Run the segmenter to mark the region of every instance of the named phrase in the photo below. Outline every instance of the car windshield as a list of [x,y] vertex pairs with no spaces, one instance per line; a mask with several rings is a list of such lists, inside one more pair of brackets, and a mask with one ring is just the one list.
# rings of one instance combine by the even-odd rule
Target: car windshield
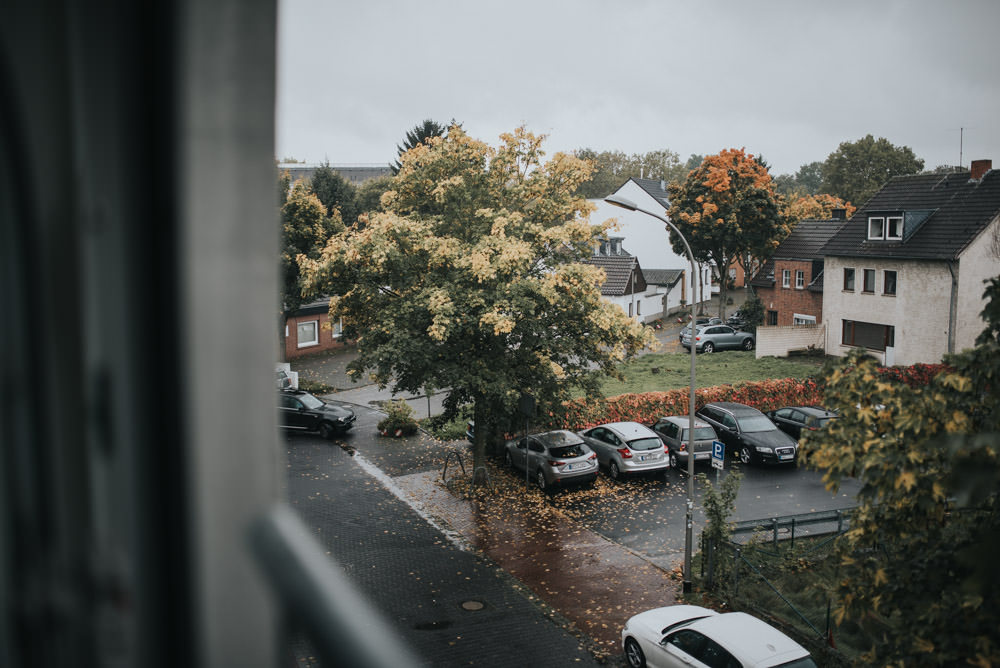
[[555,447],[550,447],[549,450],[550,455],[557,458],[567,458],[583,456],[585,454],[581,444],[573,444],[571,445]]
[[[716,437],[714,430],[708,426],[696,427],[694,432],[695,434],[695,440],[714,440]],[[687,440],[688,429],[683,429],[682,431],[681,440]]]
[[785,663],[781,664],[774,668],[817,668],[817,665],[811,657],[808,656]]
[[663,446],[662,441],[658,438],[649,437],[647,438],[641,438],[628,442],[628,447],[632,450],[638,451],[649,450],[660,448]]
[[307,393],[299,395],[300,401],[309,409],[316,409],[324,405],[324,402],[323,402],[314,396]]
[[741,417],[737,420],[741,430],[744,432],[760,432],[771,431],[776,428],[772,422],[765,416],[761,415],[750,415],[752,416]]

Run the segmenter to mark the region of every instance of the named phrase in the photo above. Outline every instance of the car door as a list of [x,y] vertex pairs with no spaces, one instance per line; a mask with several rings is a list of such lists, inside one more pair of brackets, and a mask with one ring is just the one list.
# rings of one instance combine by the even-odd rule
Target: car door
[[713,328],[715,335],[714,339],[718,341],[718,348],[740,348],[740,341],[734,329],[725,325],[719,325]]
[[279,396],[279,413],[283,425],[289,428],[302,430],[308,428],[306,417],[303,404],[294,396],[283,394]]
[[702,634],[689,629],[681,629],[666,636],[659,644],[660,652],[654,657],[647,657],[647,664],[659,668],[682,668],[701,667],[705,665],[699,658],[708,639]]
[[678,448],[678,441],[677,437],[679,429],[673,422],[667,421],[661,421],[654,425],[654,430],[660,437],[665,446],[672,451],[676,452]]
[[509,450],[511,457],[511,462],[513,466],[523,469],[525,465],[526,458],[527,438],[523,438],[516,442],[515,447]]
[[547,459],[545,447],[535,439],[529,439],[528,444],[528,450],[527,454],[528,458],[528,463],[531,472],[537,471],[540,465]]
[[799,430],[793,421],[793,410],[789,408],[783,408],[774,412],[770,417],[777,427],[797,439]]

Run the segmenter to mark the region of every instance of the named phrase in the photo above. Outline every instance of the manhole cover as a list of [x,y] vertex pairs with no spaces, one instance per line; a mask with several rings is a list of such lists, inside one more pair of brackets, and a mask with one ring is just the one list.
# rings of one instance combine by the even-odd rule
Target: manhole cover
[[484,609],[486,605],[482,602],[477,600],[468,600],[461,603],[461,608],[467,611],[480,611]]

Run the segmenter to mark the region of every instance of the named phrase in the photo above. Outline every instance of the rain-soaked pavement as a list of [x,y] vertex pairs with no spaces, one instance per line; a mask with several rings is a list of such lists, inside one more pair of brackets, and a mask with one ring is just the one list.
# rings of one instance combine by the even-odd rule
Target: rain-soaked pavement
[[[669,572],[634,552],[595,533],[569,517],[536,488],[525,489],[524,482],[507,472],[493,469],[491,476],[495,489],[466,500],[467,478],[454,478],[450,486],[443,483],[440,469],[393,478],[393,482],[426,513],[440,520],[471,546],[480,551],[528,587],[537,596],[588,635],[607,654],[619,653],[620,631],[627,619],[641,610],[674,604],[679,586],[679,573]],[[574,491],[568,490],[560,493],[572,495]]]

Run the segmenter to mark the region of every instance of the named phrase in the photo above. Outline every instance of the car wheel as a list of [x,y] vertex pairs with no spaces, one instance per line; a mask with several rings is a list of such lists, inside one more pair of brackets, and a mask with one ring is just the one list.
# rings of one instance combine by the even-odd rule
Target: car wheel
[[669,457],[669,464],[671,468],[676,469],[678,468],[678,457],[674,452],[670,452]]
[[752,350],[754,346],[754,342],[753,339],[748,338],[744,340],[742,346],[743,350],[748,351]]
[[333,426],[327,422],[321,422],[318,428],[318,432],[321,437],[325,439],[332,439],[335,433]]
[[540,468],[536,473],[536,483],[539,489],[546,492],[548,485],[544,473]]
[[609,476],[614,480],[619,480],[621,476],[620,468],[616,462],[612,460],[609,465]]
[[714,345],[710,342],[706,342],[703,347],[703,352],[709,354],[713,352],[714,350]]
[[749,464],[753,463],[754,458],[753,454],[751,450],[748,446],[742,446],[739,452],[740,461],[744,464]]
[[628,665],[631,668],[646,668],[646,663],[645,658],[642,650],[637,641],[632,638],[627,638],[625,642],[625,652]]
[[511,455],[509,451],[508,450],[505,454],[504,461],[506,466],[510,468],[513,468],[513,461]]

